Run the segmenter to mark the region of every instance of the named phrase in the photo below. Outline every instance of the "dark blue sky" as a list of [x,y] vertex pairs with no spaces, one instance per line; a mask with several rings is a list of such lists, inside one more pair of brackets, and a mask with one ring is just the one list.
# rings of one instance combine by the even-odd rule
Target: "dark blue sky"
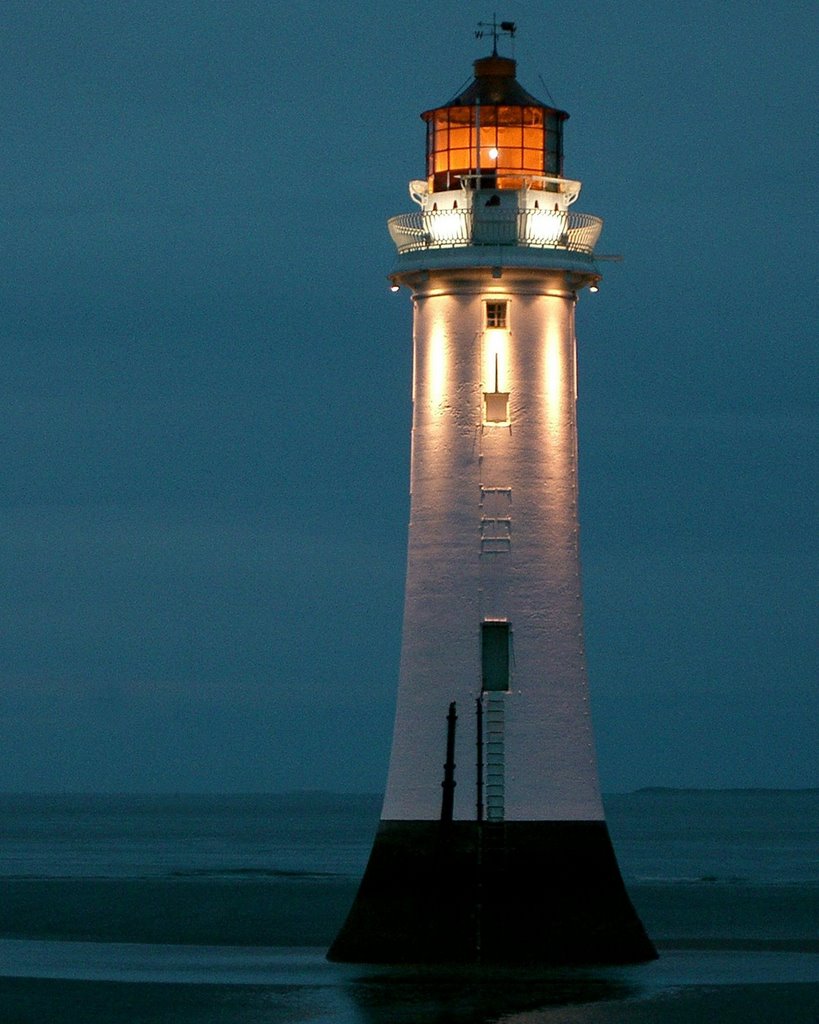
[[[493,11],[473,2],[128,2],[5,2],[0,9],[0,124],[2,487],[0,491],[0,789],[251,790],[303,787],[379,790],[385,778],[398,664],[408,501],[411,313],[406,294],[386,290],[394,253],[384,221],[412,208],[406,181],[424,174],[423,110],[451,98],[489,47],[472,30]],[[523,86],[568,110],[566,173],[585,182],[577,208],[606,218],[600,252],[624,254],[579,306],[582,534],[587,643],[602,782],[607,790],[645,785],[817,785],[816,452],[815,5],[805,2],[578,2],[569,10],[540,2],[509,2],[497,15],[519,22],[514,54]]]

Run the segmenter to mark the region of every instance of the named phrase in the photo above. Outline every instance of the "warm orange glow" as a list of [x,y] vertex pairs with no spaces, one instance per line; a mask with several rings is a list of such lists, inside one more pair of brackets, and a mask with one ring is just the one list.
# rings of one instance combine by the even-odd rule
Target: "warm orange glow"
[[568,233],[568,215],[564,212],[545,210],[534,210],[527,213],[525,217],[525,234],[529,241],[547,243],[551,242],[556,243]]
[[535,128],[525,127],[523,130],[523,146],[528,150],[533,150],[537,152],[542,149],[543,141],[543,133],[541,128]]
[[457,188],[463,176],[491,176],[492,182],[484,182],[484,187],[522,188],[524,176],[541,176],[548,173],[551,165],[546,152],[547,135],[543,107],[485,106],[443,107],[431,113],[429,120],[428,155],[428,173],[431,191],[439,191]]
[[471,130],[469,127],[451,127],[449,133],[449,149],[467,149],[472,145]]
[[484,392],[484,423],[487,425],[507,425],[509,422],[509,392],[493,392]]
[[509,358],[509,341],[508,330],[497,328],[488,328],[484,331],[483,340],[483,390],[487,392],[501,391],[506,392],[510,391],[508,370]]
[[442,415],[445,403],[447,368],[447,338],[445,329],[441,323],[435,323],[430,333],[427,360],[426,384],[430,409],[434,416],[438,417]]
[[558,442],[565,427],[566,419],[565,401],[566,395],[566,369],[563,351],[563,339],[560,324],[549,324],[546,337],[544,366],[545,374],[546,419],[550,439]]
[[424,223],[431,239],[437,242],[464,242],[468,240],[469,223],[465,216],[465,212],[455,209],[447,211],[437,211],[433,214],[424,218]]

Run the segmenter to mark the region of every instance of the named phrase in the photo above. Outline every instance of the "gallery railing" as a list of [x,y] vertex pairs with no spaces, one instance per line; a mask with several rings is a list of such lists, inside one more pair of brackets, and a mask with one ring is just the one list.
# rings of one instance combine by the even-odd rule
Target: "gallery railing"
[[430,249],[486,245],[506,245],[536,248],[562,249],[592,255],[604,223],[601,218],[582,213],[542,210],[536,208],[508,210],[493,208],[466,210],[419,211],[394,217],[388,221],[388,228],[399,253]]

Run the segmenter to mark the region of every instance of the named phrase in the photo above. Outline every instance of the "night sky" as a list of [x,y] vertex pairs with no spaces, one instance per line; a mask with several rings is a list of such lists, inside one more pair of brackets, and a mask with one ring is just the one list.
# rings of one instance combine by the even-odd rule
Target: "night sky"
[[[406,182],[425,173],[422,110],[446,102],[471,78],[472,62],[492,48],[472,33],[493,9],[472,2],[91,2],[5,1],[0,8],[2,467],[0,490],[0,789],[232,791],[307,788],[380,791],[386,776],[399,657],[408,500],[411,358],[411,303],[386,287],[394,255],[385,220],[413,208]],[[599,250],[625,259],[602,264],[603,287],[579,302],[582,557],[591,694],[603,786],[817,786],[817,463],[815,42],[819,19],[813,2],[552,2],[507,2],[497,15],[519,23],[515,44],[501,43],[528,91],[567,110],[565,174],[585,183],[576,208],[606,219]]]

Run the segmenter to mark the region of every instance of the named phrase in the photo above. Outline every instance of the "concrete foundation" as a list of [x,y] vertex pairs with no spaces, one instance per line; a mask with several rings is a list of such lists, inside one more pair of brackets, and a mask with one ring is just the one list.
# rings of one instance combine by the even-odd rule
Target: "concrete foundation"
[[537,965],[634,963],[654,959],[657,955],[627,895],[604,821],[478,823],[474,822],[387,822],[381,822],[360,889],[346,922],[328,954],[330,960],[380,963]]

